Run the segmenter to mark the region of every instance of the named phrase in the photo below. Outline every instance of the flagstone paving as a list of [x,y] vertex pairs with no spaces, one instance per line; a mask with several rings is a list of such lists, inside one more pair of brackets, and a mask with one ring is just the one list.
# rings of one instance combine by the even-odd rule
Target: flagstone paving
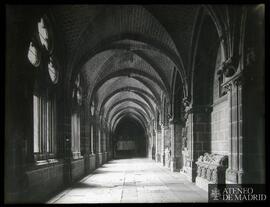
[[184,202],[208,202],[208,193],[186,179],[186,177],[178,172],[172,172],[168,169],[149,159],[137,158],[131,159],[122,159],[109,161],[109,162],[96,170],[92,173],[73,185],[69,189],[65,190],[49,200],[47,203],[161,203]]

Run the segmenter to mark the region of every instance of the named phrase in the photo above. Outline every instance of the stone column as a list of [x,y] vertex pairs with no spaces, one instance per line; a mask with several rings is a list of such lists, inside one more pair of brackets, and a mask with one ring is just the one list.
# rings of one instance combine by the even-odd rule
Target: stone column
[[159,129],[161,128],[157,129],[157,134],[156,132],[157,136],[157,147],[158,145],[157,150],[158,158],[158,162],[162,163],[162,146],[161,133],[161,129]]
[[175,152],[175,144],[174,129],[175,131],[174,127],[174,123],[173,120],[170,120],[169,125],[170,123],[171,135],[171,164],[170,162],[171,171],[175,171],[176,167],[174,152]]
[[89,155],[91,152],[91,143],[90,143],[91,141],[90,136],[91,136],[89,132],[90,132],[90,128],[89,123],[88,121],[87,124],[85,127],[85,135],[84,133],[85,137],[85,154]]
[[110,137],[108,129],[106,132],[106,152],[108,153],[108,157],[106,158],[109,158],[110,148]]
[[91,149],[90,147],[91,151],[91,154],[94,154],[94,133],[93,129],[94,131],[93,124],[91,124],[91,129],[90,127],[91,132],[90,136],[91,142]]
[[101,131],[99,126],[98,129],[98,153],[101,153],[102,152],[101,143]]
[[106,149],[106,143],[107,135],[106,130],[107,129],[103,128],[103,152],[104,152],[108,151]]
[[104,158],[103,163],[107,162],[107,130],[104,126],[103,131],[103,156]]
[[86,111],[85,107],[82,107],[80,113],[80,124],[79,128],[80,132],[80,143],[79,148],[82,156],[87,157],[89,154],[90,147],[89,132],[89,119],[86,115]]
[[165,165],[166,167],[170,167],[171,161],[171,155],[170,151],[169,151],[165,150],[168,148],[170,150],[171,148],[171,130],[168,122],[166,126],[165,124],[163,129],[164,131],[164,143],[165,159]]
[[243,166],[243,148],[242,125],[242,101],[241,97],[242,95],[241,76],[237,76],[237,77],[227,83],[224,87],[228,95],[229,99],[229,126],[230,124],[229,131],[229,159],[228,168],[226,172],[226,183],[239,184],[243,183],[242,178],[244,173]]
[[98,150],[97,161],[97,165],[100,166],[103,164],[103,160],[102,157],[103,159],[102,153],[103,149],[103,145],[102,141],[103,137],[101,125],[99,123],[98,128]]
[[152,142],[151,155],[152,159],[155,160],[156,151],[155,144],[156,146],[155,141],[155,133],[152,125],[151,123],[150,132],[149,133],[151,137]]
[[158,133],[156,129],[154,129],[155,141],[155,161],[158,162]]
[[148,146],[147,151],[147,156],[150,160],[152,156],[152,146],[153,146],[151,133],[147,130],[146,135],[146,139],[148,139],[148,143],[147,148]]
[[83,154],[84,160],[84,166],[85,174],[89,173],[90,171],[90,162],[91,146],[91,140],[90,135],[91,137],[90,130],[91,130],[90,125],[89,119],[85,116],[84,119],[85,120],[83,124],[84,125],[83,130],[84,128],[83,139],[85,141],[80,144],[83,145],[84,149],[83,152],[85,153]]
[[164,167],[165,165],[165,135],[164,131],[165,133],[164,128],[164,124],[161,124],[161,162],[163,165]]
[[237,128],[238,134],[237,132],[238,138],[238,178],[239,183],[243,183],[244,168],[243,167],[243,134],[242,130],[243,126],[242,111],[242,79],[240,78],[233,83],[236,85],[237,89]]
[[196,172],[196,166],[195,162],[196,162],[199,156],[206,152],[209,152],[210,148],[210,123],[211,125],[210,115],[212,108],[209,106],[191,106],[191,105],[186,107],[185,112],[186,110],[186,127],[187,147],[185,150],[185,158],[181,172],[187,176],[190,181],[195,182]]
[[180,120],[175,119],[171,119],[169,123],[170,124],[171,134],[171,160],[170,167],[172,172],[180,170],[181,162],[181,156],[182,156],[181,152],[182,146],[182,142],[181,133],[182,129]]
[[94,135],[94,124],[92,119],[89,127],[90,129],[89,137],[90,135],[89,141],[90,139],[90,151],[89,155],[90,153],[89,160],[90,158],[89,162],[90,166],[88,167],[90,167],[90,171],[94,170],[95,168],[96,160],[94,148],[94,140],[95,142]]
[[185,160],[183,172],[191,182],[195,182],[196,172],[196,167],[195,162],[196,157],[194,147],[194,135],[193,130],[194,124],[194,115],[190,110],[187,114],[186,129],[187,127],[187,152],[185,156],[186,160]]

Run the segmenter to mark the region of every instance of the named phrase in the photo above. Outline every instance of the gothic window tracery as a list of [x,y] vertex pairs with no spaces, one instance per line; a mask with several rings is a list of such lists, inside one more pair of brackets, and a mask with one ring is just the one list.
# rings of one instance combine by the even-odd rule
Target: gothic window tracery
[[53,46],[53,36],[49,20],[47,16],[42,16],[36,26],[32,39],[29,44],[27,56],[28,59],[31,64],[38,69],[37,74],[35,81],[35,85],[33,95],[33,149],[35,161],[38,163],[42,163],[42,162],[56,157],[56,119],[57,121],[56,112],[56,93],[51,88],[57,84],[59,80],[59,66],[52,50]]
[[50,59],[48,65],[48,69],[51,81],[55,84],[58,82],[59,73],[57,69],[55,61],[50,57]]
[[30,42],[28,52],[28,59],[33,66],[37,67],[39,66],[41,57],[40,56],[40,52],[34,44],[33,42]]

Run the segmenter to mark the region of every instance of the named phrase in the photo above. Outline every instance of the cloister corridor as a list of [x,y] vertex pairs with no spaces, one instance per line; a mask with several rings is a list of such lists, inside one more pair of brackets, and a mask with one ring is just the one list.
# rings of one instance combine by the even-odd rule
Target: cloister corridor
[[147,158],[131,158],[129,159],[120,159],[110,161],[94,171],[93,173],[85,177],[67,189],[61,192],[49,200],[47,203],[117,203],[155,203],[196,202],[208,202],[207,192],[198,187],[193,183],[188,181],[185,176],[179,173],[173,172],[157,163]]
[[[265,76],[265,4],[190,4],[86,4],[6,5],[5,83],[5,125],[3,142],[4,164],[4,204],[83,203],[163,203],[206,203],[241,200],[237,193],[228,193],[224,189],[240,188],[257,184],[266,187],[268,171],[267,154],[270,144],[265,135]],[[262,189],[256,195],[265,194]]]

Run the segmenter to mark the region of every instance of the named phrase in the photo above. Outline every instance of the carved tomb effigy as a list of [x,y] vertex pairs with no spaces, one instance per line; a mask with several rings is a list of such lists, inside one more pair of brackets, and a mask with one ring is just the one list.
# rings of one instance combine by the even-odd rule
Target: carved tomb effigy
[[208,191],[208,184],[225,184],[225,176],[226,170],[228,166],[228,156],[225,155],[215,154],[204,153],[204,155],[200,156],[196,162],[197,168],[196,185],[197,185],[207,191]]

